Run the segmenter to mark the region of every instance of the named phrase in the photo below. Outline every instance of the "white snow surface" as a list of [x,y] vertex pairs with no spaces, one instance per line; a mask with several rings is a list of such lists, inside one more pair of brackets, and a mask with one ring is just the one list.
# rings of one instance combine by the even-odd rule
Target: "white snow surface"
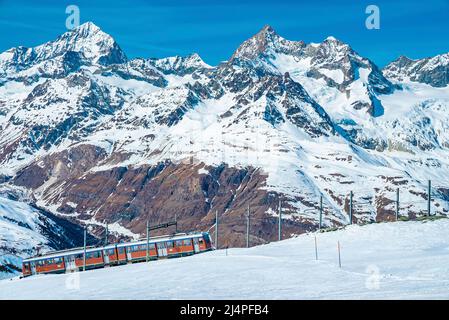
[[[246,249],[238,248],[210,252],[184,258],[164,260],[63,275],[42,275],[25,278],[0,281],[0,299],[214,299],[449,299],[449,238],[447,234],[449,219],[440,219],[435,221],[417,222],[400,222],[373,224],[362,226],[351,225],[345,229],[331,232],[305,234],[291,239]],[[340,244],[342,268],[338,267],[337,240]],[[314,236],[316,235],[319,259],[315,261]]]

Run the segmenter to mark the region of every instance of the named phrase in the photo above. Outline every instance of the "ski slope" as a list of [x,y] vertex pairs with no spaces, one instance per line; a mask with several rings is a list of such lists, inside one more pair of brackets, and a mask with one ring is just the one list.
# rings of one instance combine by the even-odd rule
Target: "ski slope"
[[[251,248],[227,249],[211,252],[189,257],[129,265],[72,274],[54,275],[43,275],[21,279],[0,280],[0,299],[7,299],[449,299],[449,218],[434,221],[381,223],[362,226],[350,226],[343,230],[314,234],[306,234],[287,240]],[[341,245],[341,270],[338,265],[337,240]],[[316,234],[319,260],[315,260],[314,239]]]

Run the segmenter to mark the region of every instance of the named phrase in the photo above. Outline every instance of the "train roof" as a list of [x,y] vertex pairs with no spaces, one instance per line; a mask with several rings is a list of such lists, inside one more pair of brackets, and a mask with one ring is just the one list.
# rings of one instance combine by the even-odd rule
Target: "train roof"
[[[31,257],[23,260],[24,263],[27,262],[37,261],[45,259],[55,258],[62,257],[75,254],[84,254],[84,247],[80,247],[71,249],[51,252],[47,254]],[[152,244],[168,240],[179,240],[197,237],[208,233],[206,232],[197,232],[195,233],[184,233],[180,234],[168,235],[153,237],[149,239],[149,243]],[[86,247],[86,253],[94,252],[103,250],[112,249],[116,247],[124,247],[132,245],[139,245],[147,243],[146,239],[136,241],[110,244],[105,246],[97,247]]]

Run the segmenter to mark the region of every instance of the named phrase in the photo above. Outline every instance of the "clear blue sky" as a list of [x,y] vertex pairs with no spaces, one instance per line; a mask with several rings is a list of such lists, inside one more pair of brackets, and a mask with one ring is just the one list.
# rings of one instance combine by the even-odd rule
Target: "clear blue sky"
[[[449,0],[357,1],[353,0],[329,1],[316,0],[308,1],[263,0],[251,1],[182,0],[123,1],[107,0],[38,1],[0,0],[0,52],[19,45],[34,46],[53,39],[65,31],[65,9],[68,4],[76,4],[80,8],[81,22],[92,21],[113,36],[129,57],[164,57],[178,54],[183,55],[196,52],[208,63],[214,65],[229,58],[240,43],[254,34],[266,24],[270,24],[281,36],[291,40],[303,40],[307,42],[320,42],[330,35],[350,44],[355,50],[382,66],[400,55],[418,58],[449,52]],[[365,28],[365,9],[370,3],[380,7],[381,22],[380,30],[369,30]]]

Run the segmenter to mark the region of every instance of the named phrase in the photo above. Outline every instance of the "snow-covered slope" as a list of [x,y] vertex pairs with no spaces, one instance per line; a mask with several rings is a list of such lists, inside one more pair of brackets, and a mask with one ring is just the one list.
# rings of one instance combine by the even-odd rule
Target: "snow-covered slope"
[[[363,226],[351,226],[335,232],[311,233],[287,240],[246,249],[219,250],[185,258],[164,260],[63,275],[44,275],[27,278],[0,281],[0,299],[213,299],[449,299],[449,239],[447,232],[449,225],[448,218],[435,221],[382,223]],[[315,261],[314,236],[316,235],[319,259]],[[338,263],[337,240],[341,247],[341,269]]]
[[[332,37],[316,44],[284,39],[268,25],[240,45],[229,60],[217,66],[209,66],[196,54],[158,59],[127,59],[113,39],[90,22],[50,42],[32,49],[15,48],[0,55],[0,180],[12,188],[19,186],[30,191],[30,200],[52,212],[74,218],[79,222],[116,223],[136,233],[143,232],[146,220],[163,221],[177,215],[186,230],[211,228],[216,211],[229,217],[228,240],[233,244],[244,244],[243,230],[238,226],[249,204],[255,216],[253,230],[260,230],[255,241],[263,243],[277,236],[271,220],[281,199],[285,218],[291,222],[291,229],[285,235],[297,234],[317,227],[320,198],[323,194],[325,226],[348,224],[349,194],[354,191],[354,222],[393,220],[395,209],[396,188],[400,188],[401,199],[400,212],[412,218],[425,214],[427,207],[427,181],[432,180],[431,211],[436,214],[447,214],[449,194],[449,89],[447,85],[435,86],[392,76],[388,68],[382,71],[369,59],[361,56],[348,45]],[[436,75],[445,67],[446,60],[434,58],[424,70]]]
[[21,259],[48,251],[70,247],[80,244],[82,234],[80,228],[74,225],[52,216],[28,205],[20,201],[9,199],[4,196],[0,196],[0,278],[6,278],[21,273]]

